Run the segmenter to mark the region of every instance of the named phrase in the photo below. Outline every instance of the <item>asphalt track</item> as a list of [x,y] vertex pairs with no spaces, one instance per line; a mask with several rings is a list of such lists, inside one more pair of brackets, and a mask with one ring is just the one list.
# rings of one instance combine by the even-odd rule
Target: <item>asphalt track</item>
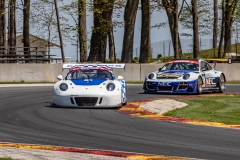
[[[53,87],[50,86],[42,87],[0,87],[0,142],[22,143],[48,145],[83,148],[108,150],[129,152],[171,156],[187,157],[191,158],[221,160],[240,159],[240,129],[234,129],[204,126],[165,121],[160,121],[149,119],[136,117],[125,114],[115,109],[85,109],[63,108],[55,108],[49,107],[49,102],[52,103]],[[142,94],[142,85],[127,85],[127,95],[128,101],[134,101],[152,98],[170,97],[175,97],[180,95],[148,94]],[[227,89],[225,93],[234,93],[240,91],[240,85],[227,85]]]

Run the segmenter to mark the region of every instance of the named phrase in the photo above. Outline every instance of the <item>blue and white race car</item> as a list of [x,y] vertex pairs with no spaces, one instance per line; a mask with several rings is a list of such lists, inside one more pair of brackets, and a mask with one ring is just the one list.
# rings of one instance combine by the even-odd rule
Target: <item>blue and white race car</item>
[[171,60],[167,62],[164,66],[157,71],[151,73],[146,76],[143,86],[144,93],[195,93],[200,94],[204,92],[214,91],[222,93],[224,92],[226,88],[225,86],[226,78],[224,73],[220,71],[213,69],[211,65],[207,62],[203,60],[199,59],[174,59],[176,60]]
[[111,68],[125,68],[125,64],[63,64],[63,69],[70,69],[64,79],[62,75],[60,75],[56,78],[60,81],[55,84],[54,87],[53,106],[74,107],[98,107],[102,108],[107,107],[120,107],[126,103],[126,85],[125,81],[122,76],[118,76],[116,80]]

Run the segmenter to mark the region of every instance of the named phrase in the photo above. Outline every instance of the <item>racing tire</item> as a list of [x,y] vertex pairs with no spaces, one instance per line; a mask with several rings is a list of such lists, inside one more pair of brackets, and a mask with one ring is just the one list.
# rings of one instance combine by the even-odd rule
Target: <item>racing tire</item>
[[198,95],[202,94],[202,81],[201,77],[198,78],[197,87],[197,93]]
[[225,80],[223,74],[221,74],[219,78],[218,87],[218,89],[219,93],[223,93],[225,90]]

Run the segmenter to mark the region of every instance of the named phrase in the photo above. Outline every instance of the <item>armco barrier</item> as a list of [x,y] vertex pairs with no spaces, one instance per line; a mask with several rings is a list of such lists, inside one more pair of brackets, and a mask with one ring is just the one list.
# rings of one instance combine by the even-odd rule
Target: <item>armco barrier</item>
[[[57,82],[56,76],[60,75],[65,75],[67,71],[62,71],[62,64],[0,64],[0,82]],[[159,64],[126,64],[126,68],[124,69],[113,69],[115,76],[122,75],[126,81],[144,81],[146,75],[151,72],[157,70],[165,64],[161,63]],[[226,74],[227,80],[228,81],[240,81],[240,63],[234,63],[230,64],[222,63],[217,63],[216,68],[217,70],[221,70],[222,71]]]

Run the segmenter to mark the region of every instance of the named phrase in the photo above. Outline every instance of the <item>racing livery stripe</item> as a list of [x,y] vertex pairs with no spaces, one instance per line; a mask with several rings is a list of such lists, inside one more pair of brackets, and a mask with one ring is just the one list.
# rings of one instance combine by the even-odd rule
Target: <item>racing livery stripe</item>
[[184,63],[188,63],[199,64],[199,61],[195,60],[173,60],[166,62],[166,64],[175,63],[183,62]]

